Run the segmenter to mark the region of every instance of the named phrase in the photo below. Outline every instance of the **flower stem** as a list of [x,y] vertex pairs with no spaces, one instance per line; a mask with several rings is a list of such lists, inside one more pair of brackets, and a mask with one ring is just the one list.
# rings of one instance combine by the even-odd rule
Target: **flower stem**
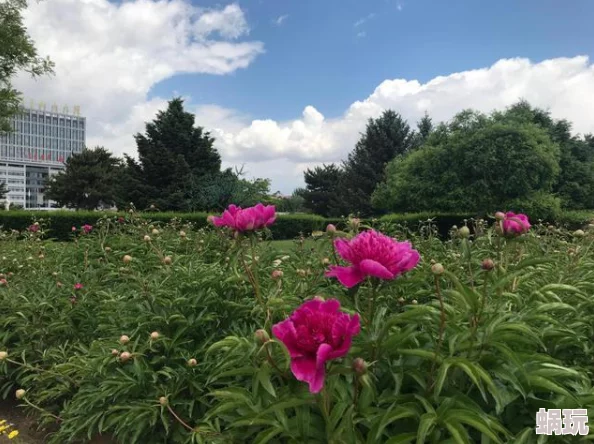
[[195,430],[194,429],[181,419],[175,412],[170,405],[167,405],[167,407],[169,411],[178,422],[187,429],[193,432]]
[[25,398],[22,398],[22,402],[23,401],[29,406],[41,412],[46,414],[60,422],[63,421],[61,417],[57,416],[34,404],[29,401]]
[[439,276],[434,277],[436,292],[440,305],[440,320],[438,341],[434,352],[435,356],[431,369],[430,374],[429,381],[431,381],[429,386],[429,390],[432,390],[435,382],[433,379],[434,375],[435,367],[439,353],[440,353],[443,342],[444,335],[446,323],[445,309],[443,299],[442,293],[441,292]]

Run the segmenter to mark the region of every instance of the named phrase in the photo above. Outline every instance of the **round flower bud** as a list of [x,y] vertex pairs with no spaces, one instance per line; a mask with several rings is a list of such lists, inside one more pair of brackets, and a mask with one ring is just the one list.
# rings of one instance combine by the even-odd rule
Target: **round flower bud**
[[495,265],[493,260],[489,258],[483,260],[481,266],[482,269],[486,271],[490,271],[494,269]]
[[282,264],[282,260],[281,259],[277,259],[272,262],[273,267],[278,267]]
[[548,230],[553,231],[555,230],[555,226],[553,225],[548,225]]
[[190,367],[195,367],[197,364],[197,360],[193,358],[192,358],[187,361],[187,365]]
[[104,248],[104,249],[106,253],[108,253],[112,251],[111,247],[107,246]]
[[367,367],[365,361],[361,358],[355,358],[353,362],[352,367],[356,374],[361,375],[365,374],[367,369]]
[[442,264],[440,263],[436,263],[431,266],[431,270],[434,275],[438,276],[443,274],[445,270]]
[[410,302],[414,305],[417,305],[418,303],[419,302],[415,299],[414,299]]
[[126,264],[131,262],[132,261],[132,257],[129,255],[125,255],[123,258],[123,262],[126,263]]
[[358,229],[360,225],[361,222],[359,218],[353,218],[349,220],[349,223],[352,229]]
[[500,211],[495,213],[495,219],[498,220],[504,220],[505,218],[505,213],[504,213]]
[[306,271],[302,269],[297,269],[296,272],[300,277],[305,277],[306,275]]
[[317,300],[323,302],[326,300],[322,297],[323,296],[317,295],[312,299]]
[[8,285],[8,281],[4,278],[3,278],[1,279],[0,280],[0,286],[4,286]]
[[121,361],[124,362],[128,361],[131,357],[131,354],[128,352],[122,352],[120,356]]
[[119,340],[120,343],[124,345],[128,343],[130,340],[129,336],[125,335],[122,335]]
[[182,231],[179,232],[180,237],[185,238],[186,236],[186,232],[182,230]]
[[16,399],[21,399],[25,397],[26,391],[23,389],[17,389],[15,393]]
[[579,229],[575,231],[574,231],[573,235],[576,237],[582,237],[586,234],[585,233],[583,230]]
[[172,264],[172,260],[171,256],[165,256],[163,259],[163,263],[166,265],[170,265]]
[[462,238],[467,238],[470,234],[470,230],[467,226],[463,226],[458,230],[459,234]]
[[328,224],[326,228],[326,232],[329,233],[335,233],[337,231],[336,226],[332,224]]
[[591,224],[588,224],[587,228],[590,230],[594,230],[594,224],[590,223]]
[[214,224],[215,216],[211,215],[210,214],[207,218],[207,222],[210,224]]
[[119,355],[119,351],[116,349],[112,349],[111,354],[112,356],[117,357]]
[[56,284],[58,288],[62,288],[63,286],[63,284],[62,283],[58,281]]
[[399,297],[401,298],[398,298],[398,302],[399,304],[403,304],[405,303],[405,299],[403,297]]
[[151,240],[150,236],[149,235],[145,235],[143,239],[144,239],[145,242],[150,242]]
[[52,275],[53,277],[57,277],[58,275],[58,273],[57,272],[53,272]]
[[133,209],[129,209],[129,213],[131,214],[135,211]]
[[150,209],[155,209],[155,205],[153,204],[151,204],[150,207]]
[[322,264],[325,265],[329,265],[330,263],[330,259],[328,258],[323,258],[322,260]]
[[257,340],[263,344],[267,342],[271,339],[265,329],[259,329],[255,332],[255,336]]
[[7,358],[8,357],[8,353],[5,351],[0,351],[0,361],[1,361]]
[[44,254],[39,254],[38,257],[41,261],[42,260],[45,258]]
[[159,404],[162,406],[166,406],[168,405],[168,401],[166,397],[160,397],[159,400]]
[[159,230],[155,228],[153,230],[152,228],[152,233],[153,235],[157,235],[159,234]]
[[159,339],[160,336],[158,332],[157,331],[153,331],[155,332],[152,332],[150,336],[151,340],[155,340]]
[[283,274],[283,271],[281,270],[275,269],[271,274],[272,279],[276,280],[282,278]]

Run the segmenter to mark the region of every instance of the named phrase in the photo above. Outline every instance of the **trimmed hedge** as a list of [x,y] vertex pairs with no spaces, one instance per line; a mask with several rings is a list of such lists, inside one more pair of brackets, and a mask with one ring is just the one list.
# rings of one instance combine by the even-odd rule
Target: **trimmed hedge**
[[[71,226],[80,227],[85,224],[95,225],[99,219],[106,216],[117,217],[128,217],[128,213],[122,212],[57,211],[45,212],[22,211],[0,211],[0,227],[5,230],[23,230],[37,220],[43,220],[50,237],[59,240],[66,240],[71,239]],[[314,231],[324,230],[328,223],[332,223],[341,228],[346,225],[346,220],[333,218],[332,219],[310,214],[280,214],[271,229],[273,238],[279,240],[297,238],[300,234],[309,235]],[[427,213],[411,213],[387,215],[373,221],[362,221],[375,225],[375,222],[404,225],[413,230],[417,229],[420,225],[431,219],[438,229],[440,235],[446,236],[453,225],[462,226],[465,220],[469,220],[478,215],[470,214],[438,214],[426,212]],[[200,212],[194,213],[154,212],[135,213],[135,217],[139,217],[148,221],[166,223],[175,218],[187,223],[191,223],[197,229],[207,226],[207,213]],[[580,228],[594,221],[594,211],[568,211],[561,213],[555,221],[550,221],[571,229]]]

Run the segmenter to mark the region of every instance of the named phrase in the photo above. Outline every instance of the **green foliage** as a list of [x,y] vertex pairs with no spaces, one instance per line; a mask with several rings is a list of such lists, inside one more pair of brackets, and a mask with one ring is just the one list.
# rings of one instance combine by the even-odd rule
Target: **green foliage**
[[304,179],[307,187],[299,192],[304,200],[304,205],[311,211],[316,214],[326,217],[340,215],[340,209],[339,202],[341,180],[344,173],[340,168],[333,164],[318,166],[312,169],[307,169],[304,173]]
[[8,189],[6,183],[4,182],[0,182],[0,200],[5,199],[7,192],[8,194]]
[[[41,231],[20,236],[4,232],[0,238],[3,247],[2,270],[8,284],[0,286],[0,351],[8,351],[8,357],[0,361],[0,397],[12,397],[19,387],[28,390],[21,404],[52,430],[48,443],[85,442],[101,434],[126,443],[406,443],[537,442],[534,438],[535,414],[539,408],[594,408],[591,365],[594,346],[594,307],[591,278],[594,267],[594,231],[587,229],[583,236],[536,223],[529,234],[514,239],[498,237],[491,223],[461,214],[446,216],[474,227],[469,239],[456,235],[442,242],[429,215],[401,215],[365,222],[411,241],[423,258],[416,270],[378,286],[369,281],[350,291],[324,276],[327,262],[334,262],[330,235],[318,233],[306,243],[301,239],[281,255],[266,235],[235,237],[211,227],[199,229],[176,219],[164,223],[165,215],[153,213],[151,223],[133,212],[122,224],[112,216],[97,221],[91,235],[77,234],[75,242],[58,243],[45,240],[47,220],[39,220]],[[328,363],[325,388],[320,395],[310,395],[305,384],[292,377],[288,350],[270,334],[270,326],[286,318],[299,304],[315,295],[340,299],[344,310],[361,314],[362,328],[346,357]],[[578,437],[542,436],[538,443],[576,443]],[[352,367],[354,357],[365,360],[367,370],[357,373]],[[431,270],[431,259],[442,264],[446,272],[436,277]],[[575,212],[566,214],[567,219],[588,221],[592,215]],[[265,328],[272,340],[261,342],[253,333]],[[480,266],[487,257],[495,261],[492,271]],[[353,237],[355,230],[337,231],[336,236]],[[287,225],[303,216],[278,218]],[[272,279],[272,270],[283,270],[282,279]],[[308,216],[311,222],[327,223],[322,217]],[[125,253],[133,257],[129,263],[121,261]],[[77,281],[83,284],[81,291],[72,288]]]
[[74,154],[67,159],[65,170],[57,175],[50,178],[47,185],[46,194],[48,198],[56,201],[62,206],[79,209],[93,210],[102,205],[113,206],[119,191],[118,185],[123,171],[123,166],[120,160],[116,158],[109,152],[100,146],[94,149],[86,149],[78,154]]
[[374,213],[371,204],[371,196],[377,185],[385,178],[384,171],[387,163],[409,152],[414,144],[415,136],[408,124],[400,115],[391,110],[386,110],[379,118],[369,120],[365,131],[344,163],[340,186],[340,196],[338,200],[341,210],[339,214],[346,215],[354,212],[366,217]]
[[16,74],[23,71],[35,77],[52,73],[53,65],[49,60],[38,56],[34,43],[27,33],[21,14],[26,7],[26,0],[5,0],[0,3],[0,133],[13,130],[10,118],[20,112],[22,97],[21,93],[12,87],[11,81]]
[[455,211],[486,212],[502,209],[519,200],[524,202],[534,195],[543,200],[543,193],[550,193],[559,172],[559,146],[552,142],[546,130],[531,122],[517,122],[514,118],[505,119],[496,114],[489,117],[469,110],[458,114],[449,125],[441,125],[427,140],[426,145],[404,158],[397,158],[389,164],[386,173],[386,181],[378,187],[373,199],[374,205],[388,211],[420,211],[435,210],[447,212]]

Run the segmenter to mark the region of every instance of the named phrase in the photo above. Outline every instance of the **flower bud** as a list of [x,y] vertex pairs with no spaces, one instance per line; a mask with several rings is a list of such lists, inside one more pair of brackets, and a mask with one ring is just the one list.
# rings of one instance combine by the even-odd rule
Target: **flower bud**
[[296,272],[300,277],[305,277],[306,275],[306,271],[302,269],[297,269]]
[[504,213],[500,211],[495,213],[495,219],[498,220],[504,220],[505,218],[505,213]]
[[150,207],[150,209],[155,209],[155,205],[153,204],[151,204]]
[[405,303],[405,299],[403,297],[399,297],[401,298],[398,298],[398,302],[399,304],[403,304]]
[[349,220],[349,224],[352,229],[355,230],[359,228],[361,222],[359,218],[352,218]]
[[150,242],[151,240],[150,236],[149,235],[145,235],[143,239],[144,239],[145,242]]
[[326,300],[322,297],[323,296],[317,295],[312,299],[317,300],[323,302]]
[[166,397],[160,397],[159,400],[159,404],[162,406],[166,406],[168,405],[168,401]]
[[129,213],[131,214],[135,212],[134,211],[133,209],[129,209]]
[[157,331],[153,331],[155,332],[152,332],[150,336],[151,340],[155,340],[159,339],[160,336],[158,332]]
[[119,355],[119,351],[116,349],[112,349],[111,351],[111,355],[115,357],[117,357]]
[[322,264],[325,265],[329,265],[330,263],[330,259],[328,258],[323,258],[322,260]]
[[588,229],[589,230],[594,230],[594,224],[590,223],[590,225],[589,223],[587,227]]
[[0,351],[0,361],[1,361],[7,358],[8,357],[8,353],[5,351]]
[[153,235],[157,235],[159,234],[159,230],[155,228],[154,229],[153,228],[151,232]]
[[481,268],[486,271],[490,271],[494,269],[495,265],[493,260],[489,258],[482,260]]
[[111,247],[107,246],[104,248],[104,250],[107,254],[108,253],[112,251]]
[[446,271],[441,263],[436,263],[431,266],[431,270],[433,274],[437,276],[441,275]]
[[120,356],[120,360],[123,362],[127,362],[131,357],[131,354],[128,352],[122,352]]
[[573,235],[576,237],[582,237],[586,234],[585,233],[583,230],[579,229],[575,231],[574,231]]
[[186,236],[186,232],[182,230],[182,231],[179,232],[180,237],[185,238]]
[[53,277],[57,277],[58,275],[58,273],[57,272],[53,272],[52,275]]
[[56,284],[56,285],[58,288],[62,288],[63,286],[63,284],[62,283],[58,281]]
[[125,255],[123,258],[123,262],[126,263],[126,264],[131,262],[132,261],[132,257],[129,255]]
[[463,226],[458,230],[459,234],[462,238],[467,238],[470,234],[470,230],[467,226]]
[[255,333],[255,336],[257,340],[263,344],[269,341],[271,339],[270,338],[266,330],[262,329],[258,329]]
[[16,399],[22,399],[26,395],[26,391],[23,389],[17,389],[15,393]]
[[282,264],[282,260],[278,259],[277,259],[272,262],[273,267],[278,267]]
[[329,233],[335,233],[337,231],[336,226],[332,224],[328,224],[326,228],[326,232]]
[[365,374],[367,370],[367,366],[365,362],[362,358],[357,358],[353,360],[352,367],[354,371],[357,375],[361,375]]
[[211,215],[210,214],[207,218],[207,222],[210,224],[214,224],[215,216]]
[[415,299],[414,299],[410,302],[414,305],[417,305],[418,303],[419,302]]
[[170,265],[172,264],[172,260],[171,256],[165,256],[163,259],[163,263],[166,265]]
[[276,280],[282,278],[283,274],[283,271],[281,270],[275,269],[271,274],[272,279]]
[[71,229],[72,232],[76,232],[77,230],[78,229],[74,226],[72,226]]
[[555,230],[555,226],[553,225],[548,225],[548,230],[553,231]]
[[187,361],[187,365],[190,367],[195,367],[197,364],[197,360],[193,358],[192,358]]
[[3,278],[1,279],[0,280],[0,286],[6,286],[8,285],[8,281],[4,278]]
[[120,343],[124,345],[128,343],[130,340],[129,336],[125,335],[122,335],[119,340]]
[[45,258],[44,254],[39,254],[38,257],[41,261],[42,260]]

